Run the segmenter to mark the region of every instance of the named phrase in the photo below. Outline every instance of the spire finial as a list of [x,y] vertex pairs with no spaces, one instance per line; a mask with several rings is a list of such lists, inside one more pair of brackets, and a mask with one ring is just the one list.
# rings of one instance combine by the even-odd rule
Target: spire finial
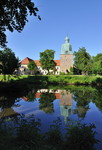
[[65,38],[65,43],[69,43],[69,39],[67,35]]

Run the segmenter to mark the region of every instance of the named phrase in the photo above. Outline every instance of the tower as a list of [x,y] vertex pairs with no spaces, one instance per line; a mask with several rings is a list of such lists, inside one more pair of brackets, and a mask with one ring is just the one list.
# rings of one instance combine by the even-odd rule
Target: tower
[[73,114],[72,113],[72,93],[70,93],[70,91],[63,90],[59,90],[60,94],[60,112],[61,114],[64,118],[65,123],[67,124],[68,122],[67,123],[69,115]]
[[70,68],[73,67],[73,58],[72,47],[70,43],[69,44],[69,39],[66,35],[64,44],[62,44],[60,58],[60,71],[66,73],[70,72]]

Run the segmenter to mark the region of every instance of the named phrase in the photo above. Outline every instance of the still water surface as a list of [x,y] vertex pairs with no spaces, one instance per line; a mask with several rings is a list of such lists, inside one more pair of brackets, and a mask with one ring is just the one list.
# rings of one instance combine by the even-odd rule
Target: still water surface
[[96,127],[97,134],[96,137],[101,141],[99,145],[98,143],[97,149],[100,150],[102,149],[102,92],[101,88],[96,88],[80,86],[78,87],[73,87],[61,89],[33,89],[25,94],[21,94],[11,93],[7,93],[5,94],[1,93],[0,98],[0,118],[6,118],[15,117],[22,113],[26,115],[27,116],[31,114],[34,114],[35,118],[40,118],[42,126],[41,128],[42,132],[44,132],[48,130],[50,124],[59,117],[62,121],[62,129],[64,132],[64,129],[68,123],[69,118],[70,119],[75,121],[76,120],[83,120],[81,121],[87,124],[94,123]]

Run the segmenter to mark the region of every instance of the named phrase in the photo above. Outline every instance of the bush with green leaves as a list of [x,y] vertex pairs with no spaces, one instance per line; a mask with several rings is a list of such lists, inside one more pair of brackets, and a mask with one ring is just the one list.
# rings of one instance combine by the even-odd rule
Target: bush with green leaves
[[46,133],[41,133],[40,127],[41,125],[40,119],[36,120],[33,115],[29,117],[26,118],[23,114],[14,120],[12,119],[8,120],[10,121],[4,120],[0,121],[0,137],[1,135],[0,142],[0,148],[2,148],[4,150],[49,150],[74,150],[95,150],[94,144],[96,144],[99,142],[95,137],[96,133],[95,129],[95,125],[93,124],[88,125],[79,121],[77,122],[71,121],[70,120],[68,125],[66,128],[66,134],[63,134],[61,128],[62,123],[60,118],[58,118],[55,120],[53,122],[50,126],[50,127]]
[[77,121],[75,122],[71,121],[66,130],[67,130],[65,141],[65,149],[67,148],[71,150],[93,150],[95,149],[94,144],[98,143],[99,142],[95,137],[96,131],[92,130],[96,128],[94,124],[87,125],[87,124],[79,122],[81,121]]

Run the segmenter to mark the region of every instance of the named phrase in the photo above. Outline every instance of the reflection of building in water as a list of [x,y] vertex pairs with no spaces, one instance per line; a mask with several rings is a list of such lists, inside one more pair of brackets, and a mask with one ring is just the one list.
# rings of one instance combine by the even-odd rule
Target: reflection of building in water
[[[55,90],[49,89],[51,90],[47,89],[41,89],[39,90],[38,90],[36,94],[36,98],[40,98],[41,97],[41,93],[48,93],[46,92],[50,93],[54,93],[56,97],[56,99],[59,99],[60,103],[60,112],[61,114],[64,118],[65,123],[67,123],[67,119],[70,114],[71,114],[72,110],[72,95],[69,91],[63,90]],[[29,100],[25,97],[22,98],[26,101]]]
[[0,113],[0,118],[13,117],[18,115],[20,113],[15,112],[12,108],[3,108]]
[[68,91],[64,90],[60,90],[60,111],[62,116],[64,116],[64,120],[66,124],[67,123],[67,119],[70,114],[71,114],[72,106],[72,94]]
[[[56,97],[56,99],[60,99],[60,95],[59,91],[61,90],[57,90],[49,89],[51,90],[47,89],[39,89],[36,93],[36,95],[35,93],[36,98],[40,98],[41,94],[44,93],[48,93],[46,92],[50,93],[54,93]],[[26,101],[28,101],[28,100],[27,96],[23,96],[22,99]]]

